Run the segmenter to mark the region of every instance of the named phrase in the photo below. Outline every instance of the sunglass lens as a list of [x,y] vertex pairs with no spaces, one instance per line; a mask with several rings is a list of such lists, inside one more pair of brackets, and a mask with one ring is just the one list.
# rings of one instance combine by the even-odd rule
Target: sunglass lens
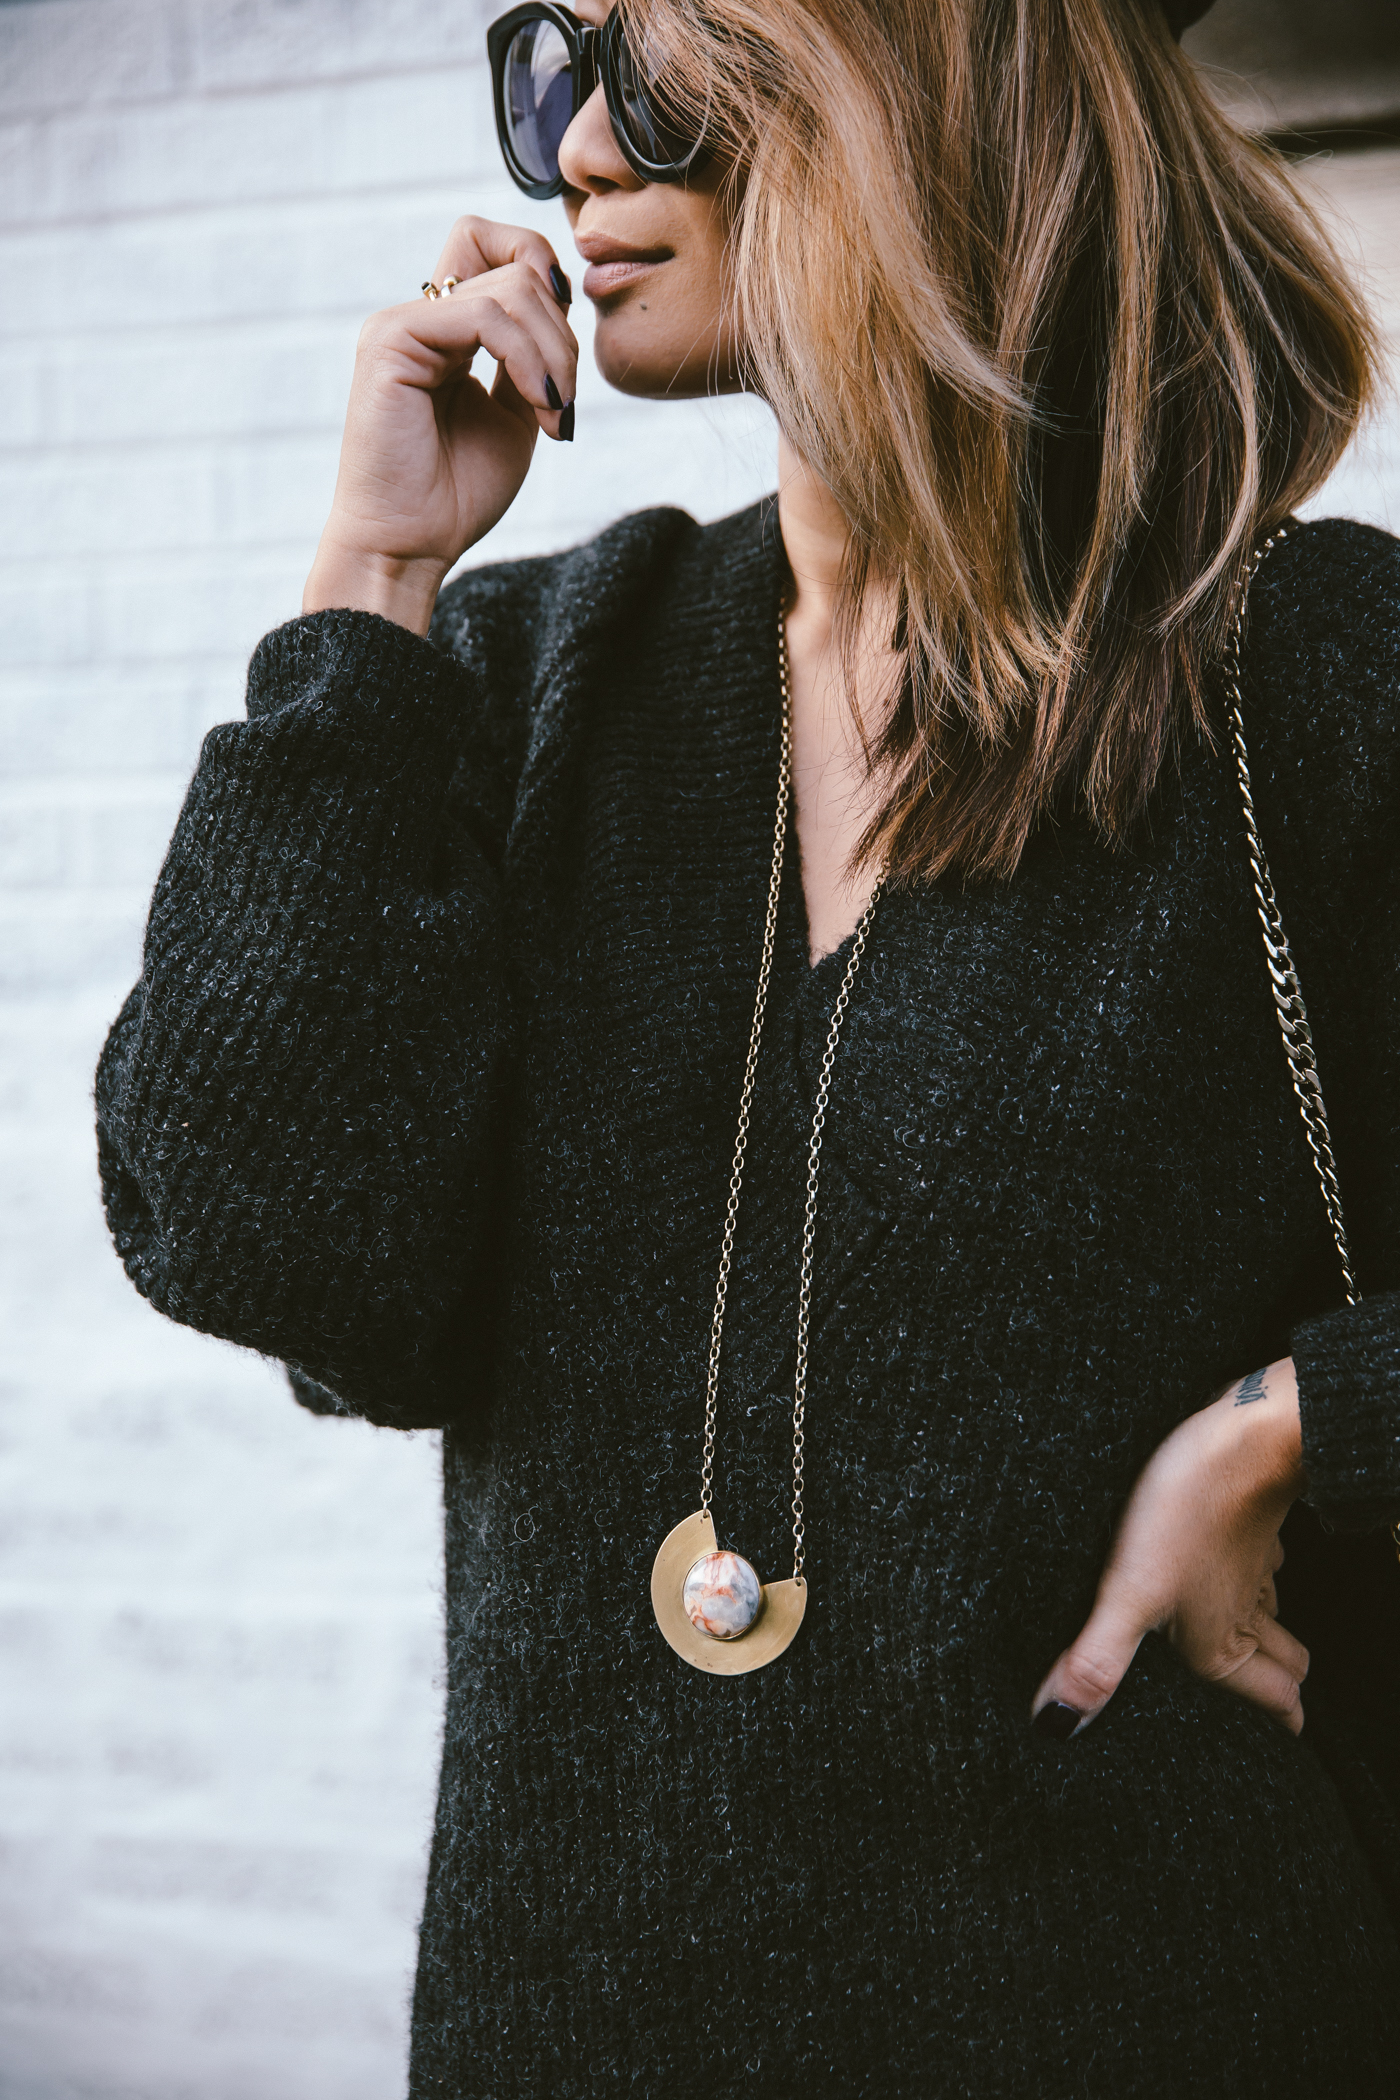
[[677,116],[669,116],[659,84],[667,69],[660,50],[646,50],[639,61],[626,38],[619,34],[615,45],[611,102],[615,122],[620,121],[632,146],[649,165],[683,168],[695,152],[695,140]]
[[535,182],[551,183],[559,178],[559,147],[571,119],[573,95],[569,52],[560,30],[551,22],[539,20],[526,23],[511,40],[505,60],[503,100],[511,149],[523,171]]

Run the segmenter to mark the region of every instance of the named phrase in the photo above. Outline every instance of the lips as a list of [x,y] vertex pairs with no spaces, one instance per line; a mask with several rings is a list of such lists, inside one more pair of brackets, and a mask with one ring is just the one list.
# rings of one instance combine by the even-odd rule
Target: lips
[[664,247],[645,249],[594,233],[576,235],[576,246],[588,265],[582,280],[582,289],[586,297],[596,301],[614,294],[643,279],[672,256],[673,251]]

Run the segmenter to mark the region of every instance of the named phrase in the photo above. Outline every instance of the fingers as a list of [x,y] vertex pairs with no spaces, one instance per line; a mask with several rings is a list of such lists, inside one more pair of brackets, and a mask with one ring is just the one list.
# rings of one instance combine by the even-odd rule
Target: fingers
[[[1031,1702],[1036,1732],[1062,1741],[1089,1724],[1116,1691],[1148,1627],[1142,1626],[1134,1636],[1132,1619],[1100,1622],[1096,1611],[1073,1646],[1059,1657]],[[1261,1613],[1258,1628],[1252,1630],[1258,1644],[1236,1660],[1222,1657],[1216,1665],[1198,1668],[1198,1673],[1258,1705],[1297,1735],[1303,1728],[1303,1712],[1300,1689],[1310,1666],[1309,1650],[1272,1617]]]
[[[497,358],[499,369],[491,392],[499,405],[513,410],[523,405],[535,411],[535,421],[552,436],[569,442],[573,437],[578,345],[566,318],[573,291],[549,240],[533,230],[467,215],[455,222],[435,269],[433,283],[456,279],[451,298],[423,302],[436,309],[475,304],[476,299],[490,297],[533,336],[540,351],[541,369],[536,372],[530,359]],[[481,344],[494,358],[498,354],[482,335]]]
[[[550,435],[567,442],[573,439],[578,346],[575,338],[551,296],[539,290],[531,270],[525,290],[525,319],[544,360],[540,377],[546,413],[535,418]],[[538,394],[517,385],[517,369],[508,359],[500,361],[491,395],[504,406],[512,406],[515,398],[521,395],[537,412],[540,406]],[[478,281],[478,287],[466,293],[467,298],[488,296],[487,287],[494,288],[499,279],[527,266],[512,264],[506,272],[493,272]]]
[[481,347],[508,373],[517,396],[536,411],[550,411],[563,403],[549,366],[558,361],[569,371],[568,361],[529,308],[530,293],[523,300],[515,287],[494,288],[460,300],[436,302],[449,310],[439,317],[434,306],[431,320],[411,319],[415,335],[455,364]]
[[[1225,1688],[1255,1703],[1295,1734],[1300,1734],[1304,1720],[1299,1679],[1284,1662],[1267,1653],[1262,1646],[1228,1674],[1217,1679]],[[1295,1650],[1301,1647],[1289,1636],[1285,1636]]]
[[432,389],[469,368],[476,349],[484,349],[501,367],[493,393],[501,406],[528,414],[552,436],[571,436],[578,353],[577,342],[557,301],[528,263],[514,262],[462,282],[449,296],[415,301],[373,317],[362,336],[362,347],[372,356],[382,353],[394,369],[390,375]]
[[573,295],[568,278],[560,266],[553,247],[544,236],[528,229],[467,215],[455,222],[432,276],[440,284],[448,275],[464,281],[492,270],[517,264],[531,268],[559,308],[567,309]]
[[[528,264],[513,263],[463,285],[450,299],[430,303],[435,309],[461,304],[469,314],[480,311],[482,318],[481,344],[497,361],[517,393],[535,409],[547,411],[537,419],[552,436],[572,436],[572,410],[576,392],[578,343],[559,305]],[[529,347],[510,355],[510,323],[514,323],[529,339]],[[493,332],[508,348],[502,358],[487,335]]]
[[1102,1710],[1119,1686],[1145,1634],[1154,1622],[1153,1614],[1123,1582],[1106,1577],[1093,1611],[1077,1639],[1055,1662],[1032,1700],[1033,1725],[1040,1734],[1063,1740],[1087,1724]]
[[[1089,1724],[1116,1691],[1148,1627],[1143,1611],[1135,1610],[1125,1596],[1106,1588],[1077,1641],[1059,1657],[1031,1702],[1036,1732],[1062,1741]],[[1193,1663],[1197,1673],[1256,1704],[1295,1734],[1301,1732],[1304,1717],[1300,1689],[1310,1667],[1309,1650],[1276,1620],[1276,1598],[1270,1609],[1261,1608],[1253,1622],[1238,1633],[1238,1653]]]
[[[1075,1642],[1058,1657],[1032,1700],[1033,1724],[1038,1733],[1061,1741],[1080,1731],[1100,1713],[1117,1690],[1146,1632],[1163,1622],[1150,1601],[1137,1593],[1132,1584],[1111,1566],[1103,1579],[1093,1612]],[[1270,1576],[1261,1588],[1259,1607],[1226,1646],[1213,1655],[1199,1654],[1188,1657],[1197,1673],[1253,1701],[1297,1734],[1303,1719],[1299,1688],[1309,1671],[1308,1649],[1278,1622],[1275,1586]],[[1175,1645],[1182,1647],[1179,1628],[1168,1629]]]
[[1259,1706],[1294,1733],[1300,1733],[1304,1720],[1300,1689],[1310,1666],[1309,1652],[1277,1619],[1261,1611],[1249,1627],[1241,1629],[1238,1639],[1241,1652],[1237,1659],[1226,1656],[1200,1670],[1207,1678]]
[[1274,1615],[1265,1618],[1259,1629],[1259,1652],[1280,1664],[1300,1685],[1306,1678],[1310,1667],[1310,1655],[1308,1649],[1280,1624]]

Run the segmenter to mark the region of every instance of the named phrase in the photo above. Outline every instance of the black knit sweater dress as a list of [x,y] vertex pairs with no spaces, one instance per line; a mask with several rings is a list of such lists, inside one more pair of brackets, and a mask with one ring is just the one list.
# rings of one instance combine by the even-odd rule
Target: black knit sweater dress
[[[1400,2089],[1395,1824],[1385,1798],[1386,1520],[1400,1512],[1400,720],[1400,544],[1358,525],[1295,526],[1255,583],[1245,693],[1260,818],[1312,1014],[1364,1299],[1347,1309],[1269,998],[1228,749],[1192,744],[1133,851],[1108,852],[1073,815],[1041,829],[1011,883],[927,882],[882,899],[847,1018],[827,1119],[814,1291],[806,1457],[809,1605],[795,1645],[755,1674],[711,1679],[665,1646],[649,1608],[649,1568],[663,1534],[697,1507],[708,1326],[768,883],[779,739],[776,615],[785,567],[771,505],[704,529],[672,510],[634,516],[577,552],[473,572],[444,593],[430,642],[362,613],[317,613],[268,635],[251,663],[247,720],[210,733],[153,900],[142,975],[108,1039],[97,1090],[111,1230],[136,1286],[169,1316],[285,1361],[309,1405],[444,1432],[449,1684],[442,1777],[413,2015],[412,2098],[1094,2096],[1395,2095]],[[1329,1648],[1305,1582],[1284,1615],[1318,1650],[1300,1739],[1148,1638],[1104,1716],[1067,1745],[1031,1732],[1030,1694],[1087,1614],[1116,1510],[1152,1448],[1226,1381],[1291,1349],[1299,1363],[1310,1510],[1296,1558],[1318,1578],[1367,1526]],[[817,1066],[846,951],[811,966],[792,841],[730,1292],[716,1471],[718,1532],[769,1577],[788,1572],[793,1340],[806,1142]]]

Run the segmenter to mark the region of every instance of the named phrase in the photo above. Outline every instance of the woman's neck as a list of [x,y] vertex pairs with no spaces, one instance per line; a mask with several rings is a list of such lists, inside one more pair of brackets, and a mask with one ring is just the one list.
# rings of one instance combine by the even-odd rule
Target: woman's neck
[[813,637],[822,631],[828,636],[849,539],[847,520],[829,486],[794,451],[784,436],[779,438],[779,518],[784,546],[795,587],[789,611]]
[[894,685],[893,593],[877,584],[867,591],[855,654],[856,695],[834,643],[833,623],[849,538],[847,522],[830,488],[780,439],[779,466],[779,520],[794,587],[786,617],[793,744],[793,789],[812,962],[839,946],[855,928],[873,889],[877,871],[871,866],[850,867],[856,845],[880,805],[879,782],[870,778],[851,700],[858,698],[867,737],[879,736],[881,712]]

